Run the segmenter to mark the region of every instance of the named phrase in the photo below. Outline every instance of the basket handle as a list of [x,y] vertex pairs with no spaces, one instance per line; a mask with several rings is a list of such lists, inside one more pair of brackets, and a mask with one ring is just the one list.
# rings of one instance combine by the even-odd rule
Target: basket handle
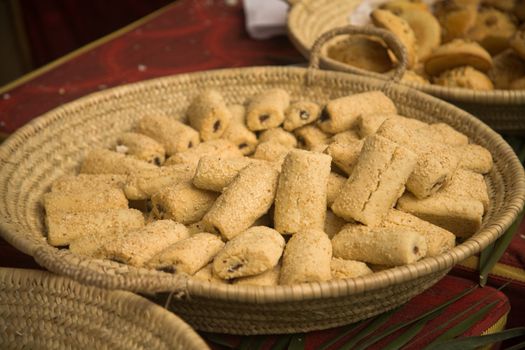
[[[408,55],[405,47],[393,33],[383,29],[372,27],[361,27],[350,25],[347,26],[334,28],[326,32],[316,39],[311,50],[309,66],[309,76],[313,75],[313,72],[319,68],[321,49],[326,42],[337,35],[348,34],[358,34],[374,36],[383,39],[387,46],[394,54],[398,61],[398,64],[395,68],[392,75],[388,80],[396,83],[400,81],[406,70],[408,62]],[[380,74],[355,67],[348,66],[344,68],[349,72],[357,74],[378,77]]]

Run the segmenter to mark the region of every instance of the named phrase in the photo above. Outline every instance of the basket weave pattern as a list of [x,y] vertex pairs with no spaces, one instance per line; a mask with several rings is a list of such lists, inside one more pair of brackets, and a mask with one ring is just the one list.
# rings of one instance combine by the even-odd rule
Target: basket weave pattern
[[79,349],[83,348],[100,349],[208,349],[205,343],[187,324],[171,313],[139,296],[123,291],[110,291],[85,286],[66,278],[39,271],[0,268],[0,348],[5,349],[56,349],[60,348]]
[[[147,293],[155,300],[164,305],[167,294],[152,295],[156,292],[170,292],[170,307],[194,327],[202,330],[240,334],[300,332],[337,326],[375,315],[401,304],[439,280],[454,264],[476,253],[498,238],[513,221],[522,207],[525,196],[525,179],[522,167],[514,153],[501,137],[477,119],[451,105],[404,86],[366,77],[293,67],[258,67],[195,73],[163,78],[120,87],[91,95],[54,110],[28,124],[5,142],[0,148],[0,232],[5,239],[19,249],[35,258],[37,262],[51,271],[71,277],[81,282],[105,288],[116,288]],[[470,137],[473,142],[483,146],[491,151],[496,165],[487,178],[491,203],[482,228],[475,236],[447,253],[412,264],[353,279],[285,286],[259,288],[251,286],[213,284],[189,279],[183,276],[136,268],[105,260],[93,260],[74,255],[67,250],[51,247],[46,243],[41,198],[54,180],[63,175],[75,173],[83,157],[94,146],[107,146],[121,132],[132,128],[133,124],[145,114],[163,114],[182,118],[191,98],[206,88],[219,89],[228,104],[241,103],[256,93],[277,86],[290,92],[292,100],[309,99],[322,104],[330,99],[358,92],[381,89],[397,104],[399,113],[429,122],[446,122]]]

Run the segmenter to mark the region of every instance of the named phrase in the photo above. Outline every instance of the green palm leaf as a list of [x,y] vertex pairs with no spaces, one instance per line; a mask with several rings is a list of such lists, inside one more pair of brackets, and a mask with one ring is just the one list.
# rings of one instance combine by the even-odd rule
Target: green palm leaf
[[[443,341],[433,346],[437,349],[458,350],[472,350],[482,346],[487,345],[493,344],[505,340],[525,335],[525,327],[519,327],[499,332],[486,335],[461,338]],[[515,345],[517,346],[513,349],[522,349],[525,343]],[[509,350],[514,347],[510,347],[506,349]]]
[[365,321],[360,321],[353,324],[344,327],[345,330],[336,337],[332,339],[326,343],[321,347],[317,350],[325,350],[345,337],[351,333],[357,328],[362,325]]
[[296,334],[294,335],[293,335],[288,347],[288,350],[304,350],[305,340],[305,334]]

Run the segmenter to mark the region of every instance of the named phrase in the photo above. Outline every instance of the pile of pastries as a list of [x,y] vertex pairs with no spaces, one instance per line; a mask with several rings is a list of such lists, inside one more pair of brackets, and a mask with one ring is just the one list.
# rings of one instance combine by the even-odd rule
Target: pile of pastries
[[[404,81],[421,84],[434,84],[446,87],[463,88],[478,90],[509,89],[525,89],[525,0],[452,0],[436,1],[432,7],[419,0],[393,0],[385,3],[371,13],[371,21],[374,26],[391,31],[407,49],[408,57],[408,70],[403,78]],[[388,72],[396,65],[395,59],[383,42],[379,39],[363,35],[352,35],[334,41],[327,49],[326,53],[330,58],[350,65],[380,73]]]
[[414,263],[422,258],[436,256],[454,247],[457,239],[465,239],[478,231],[490,202],[484,176],[493,166],[491,154],[481,146],[470,143],[468,137],[444,123],[430,124],[400,115],[394,102],[381,91],[362,92],[325,101],[293,100],[286,90],[274,88],[250,96],[244,105],[227,105],[221,93],[215,90],[206,90],[193,97],[185,116],[143,115],[131,130],[119,135],[109,149],[92,149],[84,156],[77,175],[67,175],[56,180],[44,197],[48,243],[94,259],[108,259],[136,267],[189,275],[209,282],[261,285],[294,284],[356,277],[386,268]]

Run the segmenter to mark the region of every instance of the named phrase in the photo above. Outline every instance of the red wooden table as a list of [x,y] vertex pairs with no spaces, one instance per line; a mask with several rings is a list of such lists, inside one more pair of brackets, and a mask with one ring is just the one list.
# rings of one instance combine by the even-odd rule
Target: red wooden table
[[[122,84],[178,73],[232,67],[263,65],[283,65],[304,62],[302,57],[284,36],[262,41],[252,40],[244,29],[244,16],[241,4],[230,1],[208,0],[202,1],[180,0],[127,27],[82,48],[0,89],[0,135],[7,135],[34,118],[53,108],[87,94]],[[525,290],[525,275],[522,268],[525,264],[525,223],[520,230],[498,266],[499,275],[492,275],[490,282],[498,286],[504,280],[512,280],[511,286],[507,288],[512,306],[509,322],[511,326],[525,325],[525,298],[521,295]],[[39,268],[31,257],[21,253],[0,238],[0,266],[31,268]],[[476,275],[472,268],[463,266],[455,269],[453,273],[475,281]]]

